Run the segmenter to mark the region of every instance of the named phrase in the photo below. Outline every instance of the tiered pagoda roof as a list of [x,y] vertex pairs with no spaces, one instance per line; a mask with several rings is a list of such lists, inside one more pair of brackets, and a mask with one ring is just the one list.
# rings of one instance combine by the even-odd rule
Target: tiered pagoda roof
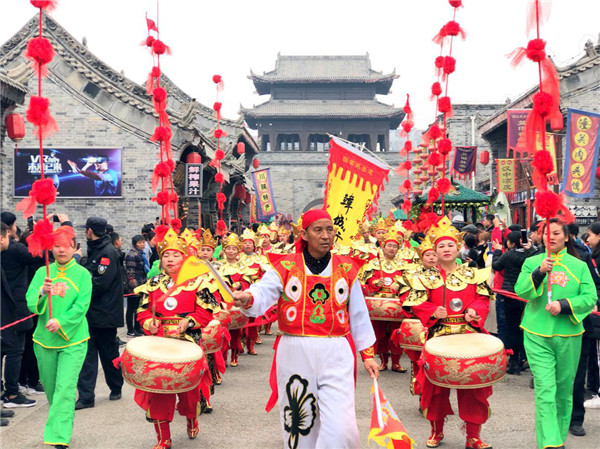
[[278,54],[275,69],[262,75],[258,75],[252,72],[248,78],[253,81],[259,95],[269,94],[272,85],[283,84],[328,84],[333,83],[338,84],[342,83],[355,84],[375,84],[376,93],[384,95],[388,94],[394,80],[400,77],[394,72],[387,74],[372,70],[368,53],[364,55],[338,56],[285,56]]

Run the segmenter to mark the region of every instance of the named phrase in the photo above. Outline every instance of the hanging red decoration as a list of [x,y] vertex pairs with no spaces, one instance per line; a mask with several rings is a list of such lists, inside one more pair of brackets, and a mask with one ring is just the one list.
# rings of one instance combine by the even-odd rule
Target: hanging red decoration
[[26,58],[31,61],[33,67],[38,77],[46,77],[48,73],[46,66],[54,57],[54,49],[49,39],[42,37],[36,37],[30,39],[27,44],[25,55]]
[[254,160],[253,158],[252,164],[254,169],[258,169],[260,165],[260,163],[258,159],[259,158],[255,158]]
[[452,142],[450,139],[444,138],[438,142],[438,150],[443,156],[447,155],[451,152],[452,148]]
[[428,164],[432,166],[436,166],[440,164],[441,164],[442,160],[440,153],[436,152],[434,152],[430,154],[427,160]]
[[600,179],[600,168],[599,166],[596,170],[596,175],[595,173],[596,179]]
[[438,100],[438,110],[442,113],[447,114],[449,119],[452,112],[452,106],[450,98],[447,96],[443,96],[445,97],[440,97]]
[[48,11],[49,12],[55,9],[57,4],[57,0],[30,0],[30,2],[35,8],[44,9]]
[[437,187],[440,193],[444,195],[450,192],[450,191],[452,187],[450,180],[447,178],[441,178],[437,180]]
[[179,218],[175,218],[171,220],[170,224],[175,233],[179,234],[180,231],[182,227],[182,223],[180,219]]
[[169,202],[169,200],[170,196],[168,191],[164,190],[158,192],[154,198],[152,198],[152,201],[155,201],[158,205],[162,206],[166,206]]
[[224,177],[225,176],[221,173],[217,173],[214,178],[216,183],[221,184],[223,184],[225,182]]
[[36,129],[36,134],[41,133],[41,137],[48,137],[54,134],[58,129],[57,123],[51,114],[49,107],[50,102],[49,99],[41,96],[32,96],[30,98],[29,106],[26,112],[27,121],[33,124]]
[[237,149],[237,153],[240,155],[245,154],[245,144],[242,142],[238,142],[236,147]]
[[8,137],[14,142],[18,142],[24,138],[25,134],[25,125],[23,116],[19,114],[15,113],[11,113],[6,116],[5,121],[6,129]]
[[225,155],[224,151],[220,149],[217,149],[215,153],[215,159],[218,161],[220,161],[224,159]]
[[440,196],[440,192],[436,187],[432,187],[429,192],[428,195],[427,203],[430,204],[434,203],[437,201]]
[[434,82],[431,87],[431,94],[432,98],[437,96],[441,95],[442,91],[442,88],[440,82]]
[[29,252],[34,256],[39,257],[43,256],[45,251],[51,250],[54,246],[55,242],[53,231],[53,225],[49,219],[45,218],[37,221],[34,225],[32,234],[27,238],[28,248]]
[[165,44],[161,41],[157,39],[155,39],[152,43],[152,51],[157,55],[162,55],[166,53],[166,54],[170,55],[171,51],[170,47]]
[[485,150],[481,152],[479,156],[480,163],[485,166],[486,165],[489,163],[490,157],[489,151]]
[[194,151],[189,153],[188,153],[186,157],[186,163],[202,163],[202,155],[199,153]]
[[165,89],[161,87],[157,87],[153,89],[153,101],[154,107],[158,113],[166,110],[166,103],[167,93]]

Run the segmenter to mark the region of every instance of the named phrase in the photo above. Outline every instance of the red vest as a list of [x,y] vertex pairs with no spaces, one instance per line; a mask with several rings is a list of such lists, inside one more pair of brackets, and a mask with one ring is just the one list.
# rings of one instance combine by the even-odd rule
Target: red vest
[[350,289],[357,277],[362,261],[358,261],[349,257],[332,254],[331,267],[332,275],[326,277],[307,274],[302,253],[286,254],[280,254],[268,253],[269,262],[281,278],[284,289],[278,303],[278,319],[279,329],[286,334],[302,336],[333,337],[344,336],[350,332],[348,308]]

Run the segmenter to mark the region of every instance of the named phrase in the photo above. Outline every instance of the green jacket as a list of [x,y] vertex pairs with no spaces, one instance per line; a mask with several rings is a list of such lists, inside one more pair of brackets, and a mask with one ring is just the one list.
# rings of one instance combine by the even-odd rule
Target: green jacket
[[[515,285],[515,293],[520,297],[529,301],[525,309],[521,324],[521,328],[530,333],[546,337],[561,336],[575,336],[584,333],[582,321],[592,310],[597,300],[596,288],[587,264],[569,254],[565,248],[557,254],[551,254],[554,261],[553,270],[550,275],[552,280],[551,297],[552,301],[565,299],[569,303],[571,313],[562,313],[554,317],[545,309],[548,302],[548,276],[536,271],[548,255],[541,254],[526,259],[521,272]],[[535,283],[543,278],[542,283]]]
[[147,279],[150,279],[156,276],[160,273],[160,260],[155,260],[152,266],[147,274]]
[[55,262],[49,266],[49,276],[52,281],[52,293],[51,298],[52,318],[56,319],[60,326],[59,330],[53,334],[44,327],[50,318],[47,295],[42,295],[41,291],[46,274],[46,266],[42,267],[37,270],[26,294],[27,306],[31,312],[40,315],[33,337],[33,341],[47,348],[62,348],[80,343],[89,339],[88,323],[86,318],[86,314],[90,305],[92,289],[92,280],[89,271],[73,259],[64,266],[62,266]]

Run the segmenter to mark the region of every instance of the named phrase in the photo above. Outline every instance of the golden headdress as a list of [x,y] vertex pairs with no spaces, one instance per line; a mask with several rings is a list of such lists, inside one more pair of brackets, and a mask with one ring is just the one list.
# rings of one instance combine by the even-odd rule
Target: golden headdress
[[257,245],[258,241],[258,236],[250,229],[248,228],[244,229],[244,230],[240,236],[240,241],[242,242],[246,240],[249,240],[253,242],[255,246]]
[[164,237],[157,245],[157,250],[160,257],[166,250],[174,250],[186,254],[188,243],[184,239],[179,237],[171,228],[166,233]]
[[387,232],[388,226],[388,225],[384,219],[383,218],[379,218],[379,219],[376,223],[371,226],[371,233],[375,234],[374,233],[379,230],[386,230]]
[[257,234],[258,232],[259,236],[268,235],[270,234],[269,228],[266,225],[262,224],[261,224],[258,229]]
[[454,241],[459,244],[461,244],[463,239],[463,233],[459,232],[456,228],[452,226],[451,221],[445,216],[436,223],[437,224],[432,225],[427,234],[427,237],[430,239],[434,246],[441,240],[445,239],[449,239]]
[[276,223],[274,222],[272,222],[269,227],[269,233],[271,240],[275,240],[277,238],[278,234],[278,228]]
[[416,251],[420,258],[423,259],[423,255],[428,251],[430,250],[434,250],[434,246],[429,237],[425,237],[422,241],[420,245],[416,248]]
[[395,242],[396,243],[400,246],[402,243],[403,239],[403,235],[398,232],[393,226],[392,228],[390,228],[382,241],[382,246],[389,241]]
[[222,245],[223,249],[227,248],[229,246],[234,246],[238,248],[238,250],[241,249],[241,242],[238,236],[234,233],[230,233],[227,237],[222,240]]
[[397,220],[393,225],[393,229],[400,234],[401,234],[402,238],[406,240],[409,238],[412,233],[413,232],[409,229],[405,228],[402,221],[401,220]]
[[202,233],[200,241],[201,247],[207,246],[212,248],[214,249],[218,246],[218,242],[217,241],[213,236],[209,229],[207,229]]
[[188,250],[192,248],[196,250],[196,251],[200,249],[200,245],[196,237],[195,233],[194,233],[190,230],[187,227],[180,235],[179,237],[185,241],[187,246]]

